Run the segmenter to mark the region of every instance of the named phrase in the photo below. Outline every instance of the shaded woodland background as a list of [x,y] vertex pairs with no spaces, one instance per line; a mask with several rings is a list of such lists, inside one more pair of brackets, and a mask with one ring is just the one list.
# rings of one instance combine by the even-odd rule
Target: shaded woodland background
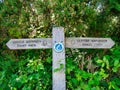
[[120,0],[1,0],[0,3],[0,90],[52,90],[52,50],[48,49],[28,50],[9,50],[6,45],[9,40],[15,38],[17,39],[22,38],[39,38],[52,37],[52,26],[60,26],[64,27],[66,37],[107,37],[112,38],[115,42],[115,46],[110,49],[66,49],[66,74],[67,82],[66,80],[68,90],[120,90]]

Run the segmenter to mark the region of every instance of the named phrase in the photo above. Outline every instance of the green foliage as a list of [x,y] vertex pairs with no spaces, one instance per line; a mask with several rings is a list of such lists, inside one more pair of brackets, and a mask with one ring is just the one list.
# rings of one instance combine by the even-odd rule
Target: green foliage
[[[120,51],[120,47],[115,48],[111,49],[110,54],[102,56],[101,58],[93,58],[92,61],[95,61],[97,67],[94,69],[97,69],[93,72],[89,72],[85,70],[81,70],[79,63],[77,64],[75,63],[73,58],[67,58],[67,68],[66,72],[67,76],[67,88],[70,90],[119,90],[120,86],[119,82],[120,80],[120,76],[119,78],[120,72],[119,73],[120,67],[120,62],[119,64],[120,59],[120,55],[119,57]],[[87,67],[86,69],[88,69]]]
[[[115,46],[110,49],[97,50],[89,49],[91,50],[85,49],[66,49],[66,67],[67,89],[70,90],[119,90],[120,86],[120,27],[120,0],[3,0],[3,2],[0,2],[0,61],[0,90],[52,90],[52,50],[43,50],[45,49],[37,50],[9,50],[6,46],[7,41],[13,38],[34,38],[47,37],[51,37],[52,29],[53,26],[63,26],[65,30],[66,37],[108,37],[112,38],[115,42]],[[55,72],[60,70],[65,67],[61,63],[60,67],[55,70]]]
[[[52,84],[51,77],[52,71],[50,67],[51,67],[51,58],[49,58],[48,57],[47,62],[43,60],[43,61],[40,59],[35,58],[38,57],[37,54],[38,53],[34,53],[30,51],[26,53],[29,53],[27,57],[25,59],[25,56],[23,55],[18,58],[15,58],[16,60],[12,60],[13,58],[3,57],[5,58],[1,57],[1,59],[0,59],[2,62],[1,64],[2,64],[0,68],[3,71],[0,71],[0,83],[1,89],[14,90],[19,90],[17,89],[26,90],[42,90],[40,89],[44,90],[48,89],[50,90],[51,88],[51,82]],[[30,53],[33,54],[34,58],[31,59],[31,56],[29,56]],[[8,59],[5,61],[2,60],[3,59],[6,58]],[[20,61],[16,61],[18,59],[22,59]]]
[[110,8],[112,8],[110,9],[114,8],[119,11],[120,11],[120,1],[118,0],[116,0],[112,1],[114,0],[109,0],[109,2],[111,6]]

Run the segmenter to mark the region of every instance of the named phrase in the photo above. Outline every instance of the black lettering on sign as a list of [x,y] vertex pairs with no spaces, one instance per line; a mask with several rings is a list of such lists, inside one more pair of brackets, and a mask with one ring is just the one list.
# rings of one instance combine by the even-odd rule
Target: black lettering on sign
[[95,48],[97,46],[98,47],[104,45],[100,43],[94,44]]
[[97,42],[107,42],[107,40],[100,40]]
[[16,43],[20,44],[18,43],[24,43],[23,39],[22,41],[13,41],[13,44],[18,44]]
[[82,43],[82,46],[92,46],[92,44],[90,43]]
[[17,47],[26,47],[26,44],[17,44]]
[[41,40],[27,40],[26,43],[41,43]]
[[35,47],[37,45],[35,44],[28,44],[29,47]]
[[89,42],[89,39],[78,39],[77,42]]
[[98,40],[91,40],[92,42],[96,42]]
[[89,39],[82,39],[81,42],[89,42]]
[[93,42],[107,42],[107,40],[90,40]]

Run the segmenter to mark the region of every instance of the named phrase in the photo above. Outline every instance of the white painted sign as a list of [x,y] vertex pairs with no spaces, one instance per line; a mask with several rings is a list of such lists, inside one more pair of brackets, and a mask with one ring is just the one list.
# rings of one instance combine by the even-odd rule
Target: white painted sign
[[7,42],[7,46],[11,49],[34,49],[47,48],[51,48],[52,46],[52,45],[51,41],[52,43],[51,38],[37,38],[39,39],[35,38],[37,39],[11,39],[11,40]]
[[89,38],[83,37],[85,38],[80,37],[82,38],[66,38],[66,47],[69,48],[89,48],[93,49],[91,48],[95,49],[100,48],[98,49],[107,48],[105,49],[110,48],[115,44],[114,41],[110,38]]

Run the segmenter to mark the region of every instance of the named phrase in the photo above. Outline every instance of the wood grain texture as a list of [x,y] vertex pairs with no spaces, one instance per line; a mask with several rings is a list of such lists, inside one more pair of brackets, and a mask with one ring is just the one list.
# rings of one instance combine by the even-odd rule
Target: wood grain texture
[[[66,90],[66,83],[65,68],[65,47],[62,52],[59,52],[59,53],[54,50],[54,48],[53,49],[53,66],[52,64],[53,68],[52,70],[53,76],[52,75],[53,80],[52,78],[53,82],[53,85],[52,90]],[[53,37],[51,38],[53,38],[52,43],[54,47],[55,44],[56,43],[62,43],[64,47],[65,44],[64,39],[64,29],[61,27],[54,27],[52,33],[53,33]]]
[[[52,80],[53,85],[52,86],[52,90],[66,90],[66,83],[65,66],[65,48],[80,48],[95,49],[100,48],[98,49],[105,48],[110,48],[115,44],[113,40],[109,38],[91,38],[83,37],[85,38],[80,37],[70,38],[65,38],[64,35],[64,28],[60,27],[54,27],[52,31],[52,33],[53,37],[51,38],[43,38],[27,39],[12,39],[5,45],[7,45],[9,49],[38,49],[43,48],[45,49],[52,48],[53,52],[53,56],[52,69],[52,78],[53,82]],[[59,52],[57,52],[54,48],[56,44],[60,44],[58,43],[62,44],[63,48],[63,50]],[[59,49],[61,48],[56,48]]]
[[14,49],[34,49],[47,48],[52,48],[52,39],[50,38],[36,38],[34,39],[12,39],[9,41],[8,42],[6,45],[9,47],[7,48]]
[[[83,37],[85,38],[78,37],[76,38],[65,38],[65,47],[68,48],[85,48],[90,49],[88,48],[94,49],[98,49],[96,48],[100,49],[104,48],[108,49],[106,48],[112,48],[110,47],[114,46],[115,43],[114,42],[111,38],[91,38]],[[12,39],[9,41],[8,41],[6,45],[7,45],[9,49],[38,49],[42,48],[44,49],[48,49],[53,47],[52,44],[52,38],[37,38],[33,39]]]
[[76,37],[78,38],[74,37],[76,38],[66,38],[66,42],[65,40],[66,44],[66,48],[81,48],[94,49],[99,49],[106,48],[106,49],[110,48],[115,44],[113,40],[110,38],[95,38],[91,37],[93,38],[83,37]]

